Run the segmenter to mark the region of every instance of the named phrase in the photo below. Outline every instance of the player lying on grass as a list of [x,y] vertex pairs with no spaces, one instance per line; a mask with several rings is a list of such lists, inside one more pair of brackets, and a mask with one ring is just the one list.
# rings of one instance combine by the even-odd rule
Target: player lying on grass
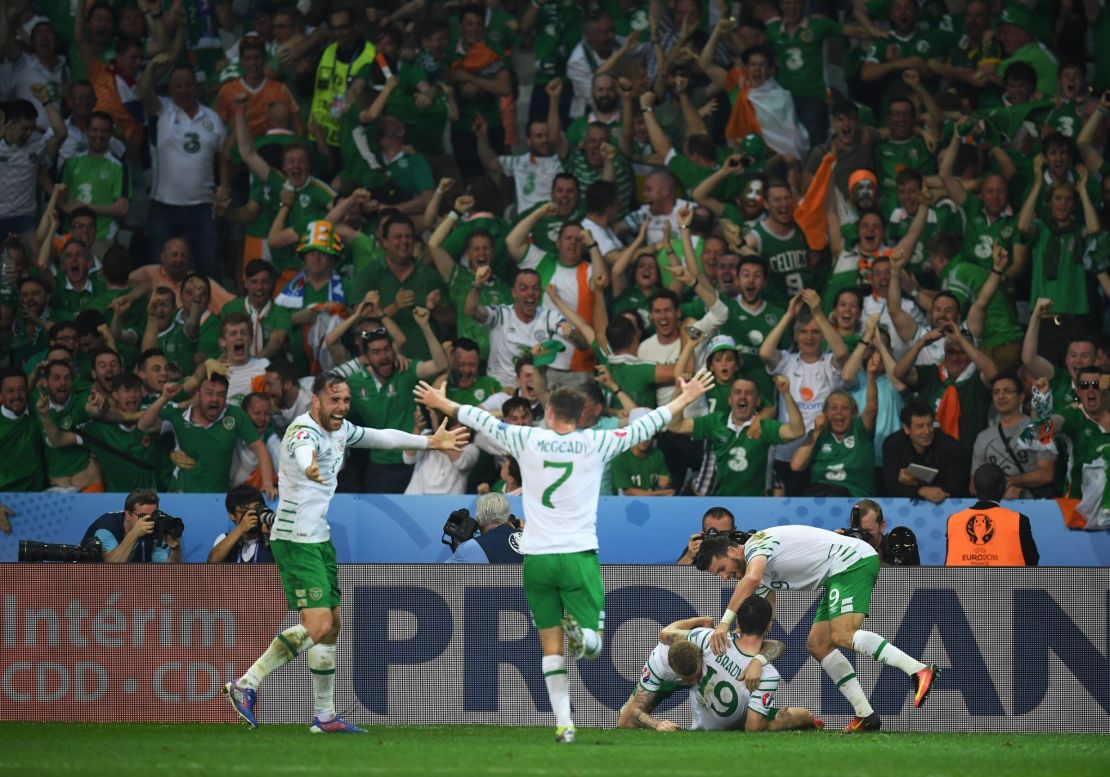
[[[901,651],[878,634],[860,628],[869,611],[871,596],[879,571],[879,557],[872,546],[861,540],[809,526],[777,526],[752,534],[742,546],[726,537],[705,538],[694,561],[696,567],[726,580],[740,580],[710,641],[715,653],[722,654],[728,645],[728,629],[741,603],[754,594],[769,599],[773,606],[776,590],[814,590],[825,587],[807,641],[807,649],[854,708],[855,716],[845,731],[879,730],[882,722],[869,703],[856,676],[854,668],[838,648],[850,649],[899,669],[912,677],[915,689],[914,706],[922,707],[939,672],[935,665],[926,665]],[[749,664],[743,677],[751,689],[760,678],[758,667]]]
[[[710,646],[712,618],[694,618],[676,621],[660,631],[660,641],[644,665],[640,682],[620,712],[617,726],[623,728],[647,728],[659,731],[680,730],[672,721],[652,717],[650,713],[676,690],[688,687],[692,716],[692,730],[742,729],[749,732],[815,728],[823,728],[823,724],[804,708],[776,708],[774,703],[780,680],[778,671],[768,663],[761,665],[756,656],[772,660],[783,653],[783,643],[764,639],[772,620],[772,607],[765,599],[752,595],[741,605],[738,614],[739,633],[729,640],[724,652],[716,655]],[[743,680],[744,670],[753,663],[761,668],[754,693]]]
[[502,446],[519,464],[523,479],[524,530],[521,543],[524,590],[541,643],[543,676],[556,718],[556,742],[575,742],[575,729],[571,716],[569,686],[563,642],[566,634],[568,651],[573,659],[596,659],[603,649],[604,591],[597,552],[597,508],[604,464],[664,429],[671,420],[705,393],[713,382],[712,374],[703,369],[688,382],[678,379],[674,399],[619,430],[577,429],[584,407],[584,396],[575,390],[561,388],[551,393],[545,409],[545,428],[508,425],[481,409],[447,400],[443,386],[437,389],[422,381],[413,392],[419,402],[479,431]]

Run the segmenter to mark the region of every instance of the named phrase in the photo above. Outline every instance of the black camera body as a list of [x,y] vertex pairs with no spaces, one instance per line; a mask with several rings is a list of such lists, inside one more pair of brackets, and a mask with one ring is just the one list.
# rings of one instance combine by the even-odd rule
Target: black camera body
[[19,543],[18,562],[34,563],[47,562],[78,563],[97,563],[103,560],[103,549],[100,540],[95,537],[90,537],[78,545],[44,543],[35,541],[24,540]]
[[726,533],[714,528],[710,528],[705,530],[697,536],[697,539],[703,540],[716,537],[726,537],[736,543],[741,545],[745,544],[749,537],[757,531],[753,529],[748,531],[734,530]]
[[179,517],[173,516],[160,510],[153,513],[154,523],[154,528],[151,536],[155,542],[165,545],[166,538],[180,539],[184,531],[184,521]]
[[460,544],[469,540],[478,534],[478,520],[472,516],[467,508],[461,508],[450,513],[443,527],[443,535],[441,539],[442,544],[449,545],[453,554]]

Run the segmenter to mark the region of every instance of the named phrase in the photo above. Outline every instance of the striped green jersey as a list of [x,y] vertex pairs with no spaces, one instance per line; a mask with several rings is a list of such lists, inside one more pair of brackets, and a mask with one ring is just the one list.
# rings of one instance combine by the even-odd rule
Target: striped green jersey
[[748,709],[764,717],[773,717],[772,711],[781,676],[772,665],[764,665],[755,694],[750,694],[742,678],[744,671],[754,657],[740,651],[734,639],[730,641],[722,655],[716,655],[709,645],[713,630],[708,628],[695,628],[688,634],[688,640],[701,648],[703,655],[702,677],[695,690],[668,665],[669,646],[661,642],[654,648],[643,668],[639,687],[650,693],[665,696],[678,689],[691,688],[690,697],[693,719],[692,729],[718,730],[734,728],[741,724]]
[[813,590],[819,588],[828,577],[844,571],[861,560],[877,555],[876,551],[866,542],[822,529],[808,526],[791,525],[771,527],[752,535],[744,546],[745,562],[749,564],[756,558],[762,556],[768,559],[760,585],[755,594],[762,596],[773,590]]
[[578,552],[597,549],[596,516],[599,495],[605,464],[635,445],[649,439],[664,429],[672,418],[668,408],[657,408],[623,429],[613,430],[581,429],[565,434],[546,429],[508,424],[478,408],[464,404],[459,410],[458,417],[461,423],[495,440],[518,462],[522,476],[525,526],[520,550],[525,555]]

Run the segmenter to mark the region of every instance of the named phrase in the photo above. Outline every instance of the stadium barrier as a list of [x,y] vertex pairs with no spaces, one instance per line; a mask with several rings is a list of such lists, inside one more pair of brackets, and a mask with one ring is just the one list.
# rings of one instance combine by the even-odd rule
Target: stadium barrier
[[[604,497],[599,504],[598,527],[602,564],[669,564],[678,557],[691,535],[700,528],[700,516],[712,505],[725,505],[736,515],[739,528],[746,529],[787,524],[810,525],[830,529],[848,526],[852,498],[666,498]],[[450,551],[440,543],[443,524],[450,512],[460,507],[474,508],[476,496],[407,496],[338,494],[332,501],[328,516],[340,563],[434,563],[446,560]],[[0,535],[0,562],[15,562],[20,539],[57,543],[79,543],[88,525],[102,513],[123,509],[123,494],[0,493],[0,502],[15,510],[12,535]],[[1029,515],[1043,566],[1110,566],[1110,533],[1067,530],[1058,504],[1053,500],[1011,501],[1005,505]],[[188,562],[204,562],[217,535],[230,529],[221,494],[164,494],[161,508],[186,520],[182,559]],[[973,504],[974,500],[949,500],[941,505],[902,499],[880,499],[890,528],[902,524],[914,530],[920,544],[923,565],[944,565],[946,517]],[[516,497],[510,499],[516,515],[522,515],[520,500]]]
[[[0,720],[232,722],[235,715],[219,694],[222,683],[244,671],[278,631],[297,617],[287,611],[273,566],[80,566],[0,565],[0,694]],[[945,668],[925,709],[913,709],[907,678],[900,672],[854,656],[861,682],[888,729],[921,731],[1110,732],[1110,571],[1103,569],[883,569],[867,625],[909,653]],[[540,668],[539,641],[530,622],[517,566],[341,565],[344,628],[338,649],[337,703],[353,720],[368,724],[487,723],[513,725],[553,725]],[[577,724],[612,727],[662,626],[677,618],[720,614],[732,586],[689,568],[666,566],[606,566],[606,646],[598,662],[580,662],[570,670]],[[807,706],[838,728],[848,720],[849,707],[804,649],[816,601],[814,593],[780,592],[772,635],[789,646],[776,665],[784,680],[777,704]],[[303,657],[269,677],[260,690],[258,712],[263,723],[306,723],[312,719],[312,685]],[[689,725],[688,707],[678,693],[661,710],[681,724]]]

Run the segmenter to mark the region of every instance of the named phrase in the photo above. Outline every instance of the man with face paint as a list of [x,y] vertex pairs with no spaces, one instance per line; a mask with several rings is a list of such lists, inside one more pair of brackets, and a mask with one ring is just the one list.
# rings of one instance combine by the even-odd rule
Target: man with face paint
[[[752,157],[742,154],[737,154],[729,157],[724,164],[710,175],[691,192],[693,199],[719,219],[726,219],[742,227],[744,232],[751,231],[764,213],[764,177],[754,172],[758,164]],[[726,184],[737,191],[735,203],[722,201],[713,195]],[[746,172],[749,168],[753,170],[750,175]],[[736,175],[739,179],[729,179]]]

